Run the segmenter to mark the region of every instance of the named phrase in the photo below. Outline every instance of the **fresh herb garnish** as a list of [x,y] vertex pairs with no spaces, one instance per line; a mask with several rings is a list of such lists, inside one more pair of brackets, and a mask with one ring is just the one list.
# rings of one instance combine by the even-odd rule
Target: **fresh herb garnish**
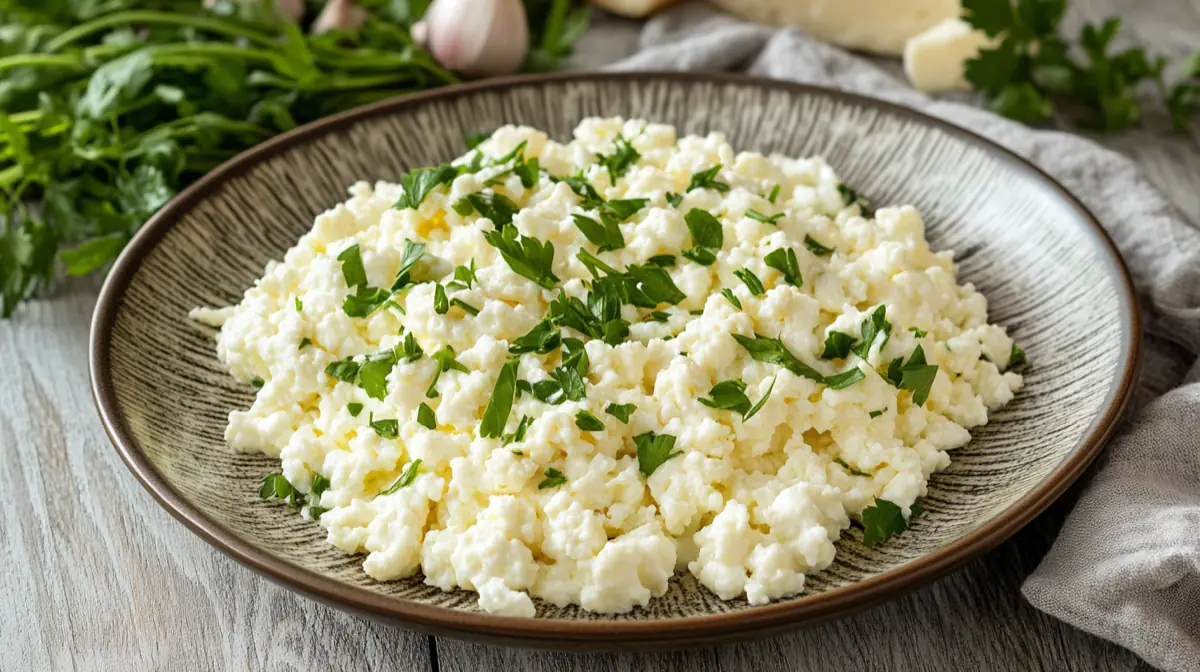
[[388,350],[369,357],[359,368],[354,382],[365,391],[369,397],[381,400],[385,398],[387,393],[387,378],[396,363],[396,355],[392,350]]
[[390,299],[390,293],[384,289],[370,287],[366,285],[360,285],[354,294],[348,295],[343,302],[343,310],[348,316],[358,318],[367,317]]
[[746,386],[744,382],[739,379],[730,379],[718,383],[710,390],[709,398],[701,398],[697,400],[702,404],[717,409],[732,410],[742,415],[749,411],[751,403],[745,392]]
[[770,338],[755,334],[753,338],[734,334],[735,339],[750,355],[754,360],[777,364],[783,366],[796,375],[819,382],[823,382],[825,378],[822,374],[795,357],[778,338]]
[[767,201],[772,204],[775,204],[777,198],[781,190],[781,184],[775,184],[767,197]]
[[699,189],[710,188],[722,193],[729,191],[730,186],[715,179],[722,166],[721,164],[716,164],[708,169],[692,175],[690,182],[685,192],[689,192],[695,189]]
[[[865,546],[871,547],[903,532],[909,528],[909,521],[904,518],[901,508],[893,502],[887,500],[876,498],[873,505],[864,509],[861,515],[864,528],[863,542]],[[915,503],[912,509],[915,518],[917,509]]]
[[451,306],[456,306],[460,308],[470,315],[475,316],[479,315],[480,309],[458,298],[455,298],[450,301]]
[[840,182],[837,189],[842,198],[846,208],[858,205],[863,216],[868,217],[873,216],[874,212],[869,206],[869,202],[865,199],[854,189]]
[[1010,369],[1016,368],[1026,364],[1028,360],[1025,351],[1019,347],[1018,347],[1014,341],[1011,351],[1007,368]]
[[675,456],[681,455],[683,451],[673,451],[676,439],[673,435],[647,432],[634,437],[640,472],[647,478],[651,475],[665,462]]
[[673,207],[677,208],[683,200],[684,195],[682,194],[671,192],[666,193],[666,199],[667,203]]
[[485,240],[498,250],[511,269],[516,273],[533,281],[544,288],[553,289],[560,279],[552,272],[553,265],[554,249],[552,243],[540,241],[536,238],[528,236],[519,237],[515,227],[507,227],[500,229],[484,233]]
[[869,412],[869,417],[873,419],[878,417],[884,414],[887,409],[880,409]]
[[304,337],[299,344],[297,349],[302,350],[306,347],[312,345],[311,339],[307,337]]
[[453,284],[465,289],[471,289],[477,281],[475,273],[475,263],[473,257],[466,265],[460,265],[455,268]]
[[388,488],[380,493],[380,495],[390,495],[403,488],[410,486],[416,479],[419,473],[422,460],[419,458],[412,461],[405,469],[394,483]]
[[874,475],[851,466],[841,458],[839,457],[832,460],[832,461],[840,466],[853,476],[871,477]]
[[820,357],[823,359],[838,359],[845,358],[850,352],[855,340],[852,336],[839,332],[829,332],[824,345],[824,349]]
[[479,436],[486,438],[500,438],[503,434],[516,392],[516,372],[518,361],[515,357],[505,363],[501,370],[484,413],[479,430]]
[[582,232],[589,242],[598,246],[598,252],[604,252],[619,249],[625,247],[625,241],[615,218],[609,217],[601,217],[601,223],[584,215],[574,214],[572,217],[577,228]]
[[405,241],[405,247],[401,257],[401,262],[391,289],[392,292],[397,292],[412,283],[410,276],[413,269],[423,256],[426,248],[425,243],[415,243],[407,239]]
[[918,406],[922,406],[927,399],[938,370],[938,365],[928,365],[922,348],[919,344],[914,350],[908,361],[901,366],[899,370],[901,375],[898,387],[912,392],[912,402]]
[[689,249],[682,251],[681,255],[703,266],[709,266],[716,262],[716,254],[712,249],[703,247],[694,247]]
[[539,490],[556,487],[564,484],[567,480],[566,476],[560,471],[552,467],[548,467],[544,472],[545,477],[537,486]]
[[712,214],[694,207],[685,214],[685,221],[692,236],[695,246],[683,252],[683,256],[706,266],[710,265],[716,261],[716,254],[723,246],[723,228],[720,222]]
[[397,419],[390,419],[374,420],[373,418],[369,421],[369,425],[380,437],[388,439],[397,439],[399,435],[399,427]]
[[[506,446],[511,443],[524,441],[528,428],[532,420],[529,416],[523,415],[512,433],[506,434],[502,437],[502,445]],[[519,455],[524,454],[519,451],[514,450],[513,453]]]
[[590,183],[581,176],[563,178],[561,181],[569,186],[572,190],[580,199],[580,207],[588,210],[598,208],[604,206],[604,200]]
[[749,219],[773,225],[777,225],[778,220],[783,217],[785,213],[780,212],[770,216],[765,215],[753,209],[748,209],[745,214]]
[[537,183],[540,176],[540,170],[539,159],[535,157],[531,160],[519,162],[513,169],[513,173],[518,176],[523,187],[527,189],[531,188]]
[[512,218],[520,211],[520,207],[506,196],[496,193],[487,194],[481,193],[472,193],[465,197],[470,205],[482,216],[492,221],[498,229],[506,229],[512,222]]
[[587,410],[581,410],[577,412],[575,420],[576,425],[580,430],[593,432],[602,431],[606,428],[602,422]]
[[324,369],[326,374],[340,381],[353,383],[361,366],[351,358],[345,359],[332,362]]
[[812,253],[817,256],[827,256],[835,252],[837,248],[826,247],[817,241],[810,235],[806,234],[804,241],[806,248]]
[[475,131],[468,131],[463,133],[464,144],[468,150],[473,150],[490,137],[490,133],[487,133]]
[[356,402],[351,402],[346,405],[347,410],[352,417],[356,417],[360,414],[364,407],[362,403]]
[[670,315],[663,311],[659,311],[655,310],[648,314],[644,320],[645,321],[654,321],[660,323],[666,323],[670,320]]
[[772,394],[777,378],[772,378],[772,382],[768,389],[756,404],[752,407],[743,416],[743,422],[749,421],[752,417],[758,413],[766,403]]
[[919,339],[927,336],[927,332],[916,327],[909,327],[908,331],[914,334],[915,337]]
[[451,371],[468,372],[467,368],[455,359],[455,351],[451,346],[447,345],[430,356],[437,364],[434,375],[427,389],[425,394],[427,398],[433,398],[437,396],[436,384],[444,372]]
[[886,319],[886,305],[880,305],[861,323],[861,339],[852,347],[852,351],[864,360],[867,358],[875,340],[882,334],[883,339],[880,345],[881,351],[889,339],[892,326]]
[[827,385],[830,389],[842,389],[851,385],[865,378],[865,375],[861,369],[854,367],[843,372],[825,377],[822,382]]
[[424,353],[423,350],[416,341],[413,334],[410,332],[405,335],[404,340],[402,344],[399,357],[410,363],[414,362],[420,359]]
[[288,502],[291,506],[299,506],[298,499],[301,495],[281,473],[273,473],[265,476],[260,484],[259,493],[260,498],[264,500],[275,498]]
[[666,268],[676,266],[676,257],[672,255],[665,255],[654,255],[647,260],[647,263],[659,266]]
[[343,276],[348,287],[353,288],[367,285],[368,281],[363,262],[359,245],[355,243],[344,250],[337,256],[337,260],[341,262]]
[[641,156],[623,136],[618,135],[614,142],[614,149],[610,155],[597,154],[598,163],[606,168],[609,174],[611,184],[616,184],[618,178],[625,174],[630,167],[637,163]]
[[303,303],[300,297],[294,297],[294,304],[296,312],[303,312]]
[[643,198],[635,199],[614,199],[606,201],[601,209],[602,214],[607,213],[614,217],[619,221],[625,221],[635,214],[649,203],[649,199]]
[[796,254],[792,247],[779,248],[767,254],[764,258],[764,262],[767,266],[778,270],[783,274],[785,281],[797,287],[801,287],[803,283]]
[[730,288],[722,288],[721,291],[722,295],[733,305],[740,311],[743,307],[740,301]]
[[745,268],[737,270],[733,274],[740,279],[747,287],[753,296],[760,296],[765,294],[765,289],[761,281],[753,272]]
[[437,422],[435,412],[425,402],[421,402],[418,407],[417,414],[417,419],[418,423],[430,430],[436,430]]
[[422,168],[411,171],[399,178],[404,191],[400,199],[394,206],[398,209],[418,209],[430,191],[439,185],[448,185],[453,182],[458,173],[456,168],[448,164],[444,164],[434,167]]
[[433,308],[436,314],[443,315],[449,311],[449,302],[444,288],[439,282],[434,287]]
[[637,407],[633,404],[621,404],[609,403],[605,409],[606,413],[613,416],[619,420],[624,424],[628,424],[631,416]]
[[509,349],[510,354],[536,353],[542,355],[548,354],[558,348],[561,343],[561,333],[548,318],[540,322],[526,334],[514,340]]

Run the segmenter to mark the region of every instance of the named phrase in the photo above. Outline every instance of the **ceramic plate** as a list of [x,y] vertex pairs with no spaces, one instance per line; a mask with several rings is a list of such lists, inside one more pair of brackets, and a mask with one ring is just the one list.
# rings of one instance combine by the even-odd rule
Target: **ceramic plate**
[[[115,265],[102,291],[92,327],[91,373],[94,393],[106,430],[129,467],[165,508],[210,544],[286,586],[337,606],[420,630],[511,644],[581,649],[656,648],[717,643],[809,624],[890,598],[952,570],[1007,538],[1055,499],[1096,455],[1129,397],[1139,350],[1138,319],[1129,276],[1111,241],[1081,204],[1040,170],[981,137],[908,109],[856,95],[798,84],[737,76],[675,73],[563,74],[470,84],[401,98],[344,113],[268,141],[215,170],[166,206],[138,234]],[[396,180],[408,169],[449,160],[463,151],[463,131],[488,130],[507,123],[532,125],[563,141],[581,118],[593,115],[635,117],[676,125],[681,135],[722,131],[736,149],[822,157],[875,204],[912,203],[922,211],[934,249],[955,251],[962,281],[974,283],[990,301],[990,321],[1007,326],[1031,359],[1023,390],[954,454],[951,466],[931,477],[925,513],[908,533],[869,550],[861,544],[861,529],[851,528],[837,545],[837,563],[810,578],[803,594],[764,606],[719,600],[686,574],[675,577],[667,594],[625,615],[600,615],[538,602],[538,619],[517,619],[480,613],[474,592],[442,592],[414,579],[379,584],[364,574],[359,558],[325,543],[322,529],[283,506],[258,500],[261,476],[278,468],[277,459],[233,453],[222,440],[227,414],[250,405],[252,391],[229,377],[215,356],[213,330],[186,319],[189,308],[230,305],[311,226],[315,215],[345,199],[347,187],[357,180]]]

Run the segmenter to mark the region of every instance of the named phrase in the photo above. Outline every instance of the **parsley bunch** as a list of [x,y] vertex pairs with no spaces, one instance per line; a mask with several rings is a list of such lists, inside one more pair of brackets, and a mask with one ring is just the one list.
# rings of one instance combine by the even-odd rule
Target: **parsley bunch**
[[1027,123],[1045,122],[1061,110],[1082,127],[1106,131],[1122,130],[1138,124],[1142,113],[1136,90],[1143,82],[1154,82],[1176,128],[1183,129],[1200,104],[1200,53],[1192,56],[1181,70],[1181,80],[1168,90],[1163,77],[1168,61],[1163,57],[1150,58],[1141,46],[1114,52],[1111,46],[1122,25],[1119,18],[1110,18],[1099,26],[1084,25],[1075,46],[1061,36],[1060,27],[1067,0],[1004,0],[962,0],[965,22],[999,41],[995,47],[982,50],[965,64],[965,77],[975,89],[984,93],[993,112]]
[[[224,0],[208,11],[199,1],[151,0],[60,1],[0,0],[0,315],[9,316],[19,303],[53,280],[60,267],[71,275],[85,275],[108,265],[142,224],[182,188],[241,151],[296,126],[365,103],[458,81],[411,40],[408,28],[426,11],[430,0],[361,0],[368,17],[360,29],[308,36],[305,27],[277,17],[270,1],[238,3]],[[572,0],[526,0],[533,46],[527,69],[547,69],[566,55],[588,21],[586,10],[571,11]],[[410,177],[411,207],[449,172],[444,167]],[[358,297],[364,311],[373,310],[380,291]]]

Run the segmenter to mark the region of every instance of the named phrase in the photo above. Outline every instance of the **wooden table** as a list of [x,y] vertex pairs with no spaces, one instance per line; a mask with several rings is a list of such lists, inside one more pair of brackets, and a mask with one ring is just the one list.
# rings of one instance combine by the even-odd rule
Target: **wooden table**
[[[1042,614],[1023,601],[1018,587],[1046,550],[1073,498],[1072,492],[1009,542],[955,574],[889,604],[840,621],[790,635],[714,649],[652,655],[578,655],[505,649],[425,636],[373,623],[300,597],[269,582],[214,550],[168,516],[129,474],[104,436],[91,399],[86,365],[88,328],[98,283],[70,282],[0,324],[0,445],[4,459],[0,474],[0,548],[6,575],[0,583],[0,670],[294,669],[299,670],[675,670],[693,672],[724,670],[1135,670],[1149,667],[1130,653]],[[1157,126],[1100,140],[1136,159],[1193,223],[1200,221],[1200,144],[1195,136],[1171,136]],[[1071,24],[1121,13],[1133,40],[1174,57],[1200,48],[1200,0],[1150,3],[1152,10],[1132,0],[1106,0],[1072,8]],[[606,62],[634,47],[635,25],[605,20],[584,41],[581,60],[590,65]]]

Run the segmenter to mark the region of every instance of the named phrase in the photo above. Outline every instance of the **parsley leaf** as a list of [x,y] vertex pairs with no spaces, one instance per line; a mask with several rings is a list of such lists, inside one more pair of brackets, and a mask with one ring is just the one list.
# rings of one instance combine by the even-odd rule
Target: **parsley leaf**
[[602,421],[586,410],[580,410],[576,415],[575,423],[578,428],[584,431],[603,431],[605,427]]
[[425,243],[415,243],[407,239],[405,241],[405,247],[401,257],[401,262],[396,277],[390,291],[395,292],[399,291],[411,283],[410,276],[413,268],[423,256],[426,248]]
[[715,165],[706,170],[693,174],[685,193],[697,189],[709,188],[723,193],[729,191],[730,187],[728,184],[715,180],[716,176],[722,167],[721,163]]
[[856,190],[848,186],[843,183],[839,183],[837,189],[843,200],[847,208],[858,205],[863,216],[870,217],[874,215],[874,211],[870,207],[868,201],[861,196]]
[[831,389],[842,389],[851,385],[865,378],[865,375],[860,368],[854,367],[841,373],[828,376],[824,378],[823,382]]
[[835,252],[837,248],[826,247],[811,237],[811,235],[806,234],[804,242],[807,249],[816,256],[827,256]]
[[732,379],[717,383],[710,391],[710,398],[701,398],[697,400],[702,404],[717,409],[732,410],[743,416],[751,407],[751,403],[745,392],[746,386],[744,382],[739,379]]
[[633,404],[621,404],[609,403],[605,409],[606,413],[615,417],[624,424],[628,424],[631,416],[637,407]]
[[598,194],[593,186],[582,177],[569,177],[560,180],[569,186],[580,199],[580,207],[587,209],[594,209],[604,206],[604,199]]
[[864,528],[863,542],[865,546],[871,547],[903,532],[909,528],[909,521],[904,518],[901,508],[894,503],[887,500],[876,498],[873,505],[864,509],[861,515]]
[[473,316],[477,316],[481,310],[459,298],[455,298],[450,301],[451,305],[459,307],[467,313]]
[[342,263],[342,273],[348,287],[353,288],[367,285],[367,278],[359,246],[356,242],[341,252],[336,258]]
[[490,137],[489,133],[473,131],[468,131],[463,134],[464,142],[468,150],[472,150]]
[[856,476],[869,477],[873,477],[873,474],[863,471],[851,466],[840,457],[832,459],[832,461],[840,466],[850,474]]
[[869,417],[873,419],[878,417],[884,414],[887,409],[880,409],[869,412]]
[[673,451],[676,439],[673,435],[647,432],[634,437],[640,472],[647,478],[651,475],[665,462],[675,456],[681,455],[683,451]]
[[772,394],[777,378],[778,377],[772,379],[771,384],[766,392],[754,406],[749,409],[750,410],[743,415],[743,422],[749,421],[752,417],[758,413],[766,403]]
[[313,345],[311,339],[307,337],[304,337],[299,344],[297,350],[301,350],[308,346]]
[[401,349],[401,355],[397,358],[402,358],[410,363],[419,360],[423,354],[423,350],[416,341],[413,334],[409,331],[405,336]]
[[703,266],[709,266],[716,262],[716,254],[712,249],[698,246],[683,251],[681,255]]
[[1014,341],[1011,351],[1008,364],[1007,369],[1013,369],[1025,365],[1028,361],[1025,351],[1019,347],[1018,347]]
[[[512,443],[524,441],[529,426],[532,420],[529,416],[523,415],[512,433],[506,434],[502,437],[502,445],[506,446]],[[514,453],[519,454],[519,451],[514,451]]]
[[536,157],[528,161],[523,161],[514,166],[513,171],[519,178],[523,187],[530,190],[537,183],[540,176],[540,170],[539,159]]
[[351,402],[347,404],[346,408],[352,417],[356,417],[360,414],[364,407],[362,403],[356,402]]
[[914,350],[909,360],[900,368],[901,378],[898,388],[912,392],[912,402],[918,406],[922,406],[927,399],[938,370],[938,366],[927,364],[922,347],[918,345]]
[[760,296],[765,294],[765,289],[761,281],[753,272],[745,268],[734,271],[734,275],[743,281],[753,296]]
[[614,148],[612,154],[606,155],[597,155],[598,163],[606,168],[609,174],[611,183],[615,185],[618,178],[625,174],[631,166],[635,165],[642,157],[623,136],[618,135],[614,142]]
[[743,307],[740,301],[730,288],[722,288],[721,291],[722,295],[733,305],[740,311]]
[[[472,193],[464,197],[469,205],[482,216],[490,220],[499,229],[506,229],[512,222],[512,218],[521,210],[512,200],[501,194],[495,193],[490,194]],[[459,214],[463,214],[456,205],[455,209]]]
[[401,474],[397,480],[388,488],[380,493],[380,495],[390,495],[401,489],[409,486],[414,482],[419,473],[422,460],[419,458],[412,461]]
[[444,288],[440,283],[436,284],[433,299],[433,307],[436,314],[443,315],[449,311],[449,302]]
[[829,332],[826,339],[823,352],[820,356],[823,359],[838,359],[845,358],[850,352],[855,339],[847,334],[836,332]]
[[852,347],[852,351],[864,360],[867,358],[874,342],[880,334],[884,335],[880,347],[881,351],[889,339],[892,326],[886,319],[886,306],[881,304],[861,323],[861,338],[857,344]]
[[467,265],[460,265],[455,268],[454,275],[454,281],[459,283],[464,287],[468,289],[472,288],[477,281],[475,270],[475,263],[472,257]]
[[286,500],[295,505],[296,501],[296,491],[290,482],[284,477],[282,473],[274,473],[264,476],[259,489],[259,495],[261,499],[266,500],[274,497],[282,500]]
[[343,303],[343,310],[347,316],[358,318],[367,317],[390,299],[390,293],[380,288],[373,288],[366,285],[359,285],[355,293],[347,296]]
[[548,467],[544,472],[545,477],[537,486],[539,490],[556,487],[564,484],[567,480],[566,476],[560,471],[552,467]]
[[653,307],[660,303],[667,303],[675,305],[687,297],[675,284],[668,272],[661,266],[649,264],[643,266],[631,265],[627,267],[626,274],[641,294],[649,300],[650,305],[639,303],[635,294],[632,298],[632,302],[643,307]]
[[411,171],[402,176],[400,180],[404,191],[400,199],[394,206],[398,209],[417,209],[431,190],[441,184],[449,185],[454,180],[458,173],[456,168],[448,164],[443,164],[437,167],[423,168]]
[[767,197],[768,202],[774,205],[781,190],[781,185],[776,182],[772,189]]
[[370,357],[358,368],[355,383],[365,390],[369,397],[382,400],[387,396],[387,378],[396,363],[396,358],[393,351],[389,350]]
[[822,374],[795,357],[778,338],[770,338],[755,334],[754,339],[738,334],[733,334],[735,339],[750,355],[754,360],[777,364],[783,366],[796,375],[819,382],[823,382],[825,378]]
[[763,259],[766,265],[779,271],[783,274],[785,281],[797,287],[801,287],[803,283],[796,254],[792,247],[779,248],[767,254]]
[[649,199],[643,198],[636,199],[613,199],[606,202],[602,207],[602,211],[610,214],[619,221],[625,221],[635,214],[649,203]]
[[434,375],[427,389],[425,394],[427,398],[433,398],[438,395],[436,385],[442,374],[447,371],[469,372],[467,368],[455,359],[455,351],[451,346],[447,345],[430,356],[437,364]]
[[546,355],[558,348],[561,343],[561,333],[549,318],[545,318],[526,334],[514,340],[509,349],[510,354],[536,353],[542,355]]
[[927,332],[916,327],[909,327],[908,331],[914,334],[915,337],[919,339],[927,336]]
[[535,282],[546,289],[553,289],[560,279],[552,272],[554,253],[553,245],[548,241],[544,243],[536,238],[524,235],[519,238],[515,227],[506,227],[502,229],[484,233],[485,240],[499,251],[501,255],[514,272]]
[[368,424],[380,437],[388,439],[397,439],[399,435],[398,421],[394,419],[375,420],[371,419]]
[[683,199],[683,194],[676,193],[672,192],[668,192],[665,197],[668,204],[676,208],[679,206]]
[[301,299],[297,296],[294,300],[294,303],[296,312],[303,312],[303,304]]
[[623,248],[626,244],[617,222],[614,218],[601,216],[602,223],[583,215],[573,214],[572,217],[577,228],[582,232],[589,242],[598,246],[598,252],[604,252]]
[[326,374],[340,381],[347,382],[353,382],[357,376],[360,366],[350,357],[345,359],[332,362],[324,369]]
[[481,437],[489,437],[500,438],[503,434],[514,399],[516,388],[516,372],[518,361],[515,357],[507,361],[502,368],[497,380],[483,416],[479,431]]
[[777,225],[778,220],[783,217],[785,213],[781,212],[770,216],[765,215],[753,209],[748,209],[745,214],[749,219],[773,225]]
[[418,407],[417,416],[418,423],[430,430],[436,430],[437,422],[435,412],[425,402],[421,402]]
[[717,250],[723,248],[723,228],[720,222],[711,213],[694,207],[685,214],[685,221],[696,245]]
[[647,260],[647,263],[663,267],[672,267],[676,265],[676,257],[672,255],[654,255]]

